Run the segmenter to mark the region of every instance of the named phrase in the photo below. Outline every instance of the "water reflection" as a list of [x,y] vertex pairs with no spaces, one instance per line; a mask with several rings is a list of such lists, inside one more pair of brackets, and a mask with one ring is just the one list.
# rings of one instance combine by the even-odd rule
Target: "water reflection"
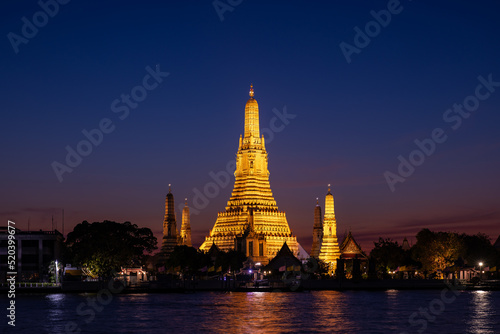
[[65,312],[64,302],[65,298],[65,294],[60,293],[62,294],[52,294],[46,295],[46,299],[50,302],[47,308],[48,312],[47,316],[47,320],[52,321],[58,321],[62,320],[63,317]]
[[254,332],[267,333],[275,332],[278,330],[292,330],[294,326],[294,322],[298,315],[292,311],[294,304],[290,296],[294,294],[286,293],[274,293],[253,292],[249,293],[232,293],[228,294],[218,303],[214,305],[207,311],[210,317],[206,323],[206,329],[211,332],[229,332],[250,333]]
[[55,328],[59,328],[59,326],[64,320],[66,312],[65,307],[65,301],[66,295],[61,293],[59,294],[49,294],[44,297],[48,301],[46,319],[47,321],[43,323],[43,327],[45,327],[49,332],[54,331]]
[[484,334],[495,333],[494,325],[498,325],[498,318],[495,313],[495,308],[492,304],[491,299],[493,291],[474,291],[472,294],[472,298],[470,308],[471,312],[470,319],[467,323],[469,325],[468,330],[469,333],[479,333]]
[[[352,322],[348,315],[349,307],[349,303],[342,292],[334,291],[325,291],[321,292],[312,292],[311,294],[313,298],[310,308],[312,311],[310,316],[311,318],[311,330],[314,331],[329,333],[333,332],[337,332],[342,329],[346,330],[352,327]],[[328,322],[324,320],[328,318]]]
[[[65,333],[65,326],[70,322],[75,322],[82,333],[143,333],[152,334],[168,332],[173,333],[327,333],[416,333],[422,326],[421,322],[426,318],[419,313],[424,309],[428,309],[433,301],[441,299],[441,290],[426,291],[319,291],[296,293],[269,292],[233,293],[200,292],[189,294],[133,294],[113,295],[113,299],[99,311],[95,311],[95,319],[89,316],[88,311],[94,309],[87,304],[89,298],[97,298],[97,294],[86,294],[22,295],[16,296],[16,333]],[[461,292],[453,302],[445,305],[446,309],[427,323],[426,333],[500,333],[499,315],[500,303],[500,291],[486,292]],[[410,315],[418,313],[417,324],[411,323]],[[77,311],[82,302],[86,305],[82,310]]]

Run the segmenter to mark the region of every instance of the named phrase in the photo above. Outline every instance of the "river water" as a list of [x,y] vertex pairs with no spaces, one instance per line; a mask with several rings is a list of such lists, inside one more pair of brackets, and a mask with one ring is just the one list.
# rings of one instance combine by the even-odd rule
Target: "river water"
[[[16,327],[7,326],[8,319],[3,315],[0,333],[122,333],[343,333],[500,333],[500,291],[456,291],[446,290],[402,291],[391,290],[387,291],[350,291],[274,292],[200,292],[188,294],[73,294],[37,294],[16,296]],[[1,296],[2,305],[7,305],[8,298]]]

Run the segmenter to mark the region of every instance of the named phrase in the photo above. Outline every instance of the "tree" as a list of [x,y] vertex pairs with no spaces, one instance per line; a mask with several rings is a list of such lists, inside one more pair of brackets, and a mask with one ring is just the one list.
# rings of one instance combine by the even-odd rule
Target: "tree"
[[55,283],[59,283],[61,282],[60,277],[61,279],[63,271],[63,267],[62,263],[58,262],[56,267],[56,261],[51,261],[48,267],[48,271],[50,275],[50,282]]
[[307,261],[303,268],[307,273],[311,273],[315,276],[312,277],[319,278],[328,278],[330,277],[329,272],[329,264],[321,260],[317,259],[313,257],[310,257]]
[[139,266],[143,264],[147,254],[157,248],[157,240],[149,228],[140,228],[136,225],[129,222],[119,223],[107,220],[102,222],[95,222],[91,224],[85,221],[75,226],[72,232],[68,234],[66,242],[70,257],[75,264],[81,266],[83,270],[93,277],[108,277],[112,276],[114,272],[120,271],[122,267],[130,267]]
[[479,233],[475,235],[471,235],[463,234],[460,236],[463,242],[464,246],[464,260],[467,264],[475,266],[480,262],[484,262],[486,266],[494,266],[497,261],[498,253],[491,243],[489,237],[485,234]]
[[384,239],[380,237],[378,242],[374,242],[374,247],[370,253],[370,257],[376,261],[377,270],[381,271],[385,273],[389,270],[394,270],[398,267],[404,265],[405,254],[401,246],[396,241],[392,241],[390,238]]
[[215,262],[215,266],[221,266],[223,271],[229,270],[229,267],[233,271],[237,271],[243,267],[243,263],[245,262],[246,258],[245,254],[239,251],[231,250],[226,252],[222,251],[218,253]]
[[413,248],[413,259],[422,263],[422,269],[425,271],[434,272],[438,270],[443,270],[447,267],[453,266],[458,259],[464,254],[464,246],[462,238],[457,233],[445,232],[433,232],[428,229],[423,229],[416,235],[417,242]]
[[204,262],[204,258],[208,257],[199,252],[193,247],[189,247],[185,245],[181,245],[175,247],[165,264],[169,268],[180,267],[182,271],[187,273],[194,274],[200,268]]

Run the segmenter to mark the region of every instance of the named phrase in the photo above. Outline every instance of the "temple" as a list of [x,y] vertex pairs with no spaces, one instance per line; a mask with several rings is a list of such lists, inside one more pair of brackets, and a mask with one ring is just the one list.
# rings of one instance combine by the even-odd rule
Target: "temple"
[[165,213],[163,225],[163,237],[161,250],[163,254],[167,257],[173,250],[177,244],[177,230],[175,213],[174,200],[173,194],[171,192],[171,186],[169,183],[169,192],[166,196],[165,205]]
[[334,209],[334,199],[330,189],[330,185],[328,185],[328,192],[325,198],[325,211],[323,223],[323,233],[320,250],[319,259],[329,264],[331,269],[335,271],[337,261],[340,257],[340,252],[337,235],[337,229],[335,216]]
[[240,135],[239,146],[236,156],[235,182],[232,194],[224,211],[219,212],[214,226],[206,237],[204,242],[199,249],[207,252],[214,243],[222,251],[237,250],[242,252],[256,262],[267,264],[278,252],[285,242],[294,254],[298,255],[299,245],[287,222],[285,212],[279,211],[271,190],[269,181],[268,158],[265,146],[264,135],[260,136],[258,103],[254,98],[254,90],[251,84],[248,100],[245,107],[244,136]]
[[182,219],[181,230],[178,243],[180,244],[178,245],[184,245],[190,247],[192,247],[191,236],[190,217],[190,213],[189,208],[187,204],[187,197],[185,200],[185,205],[182,212]]
[[359,244],[355,240],[350,230],[349,232],[342,242],[340,246],[341,258],[345,260],[350,259],[359,259],[364,261],[368,261],[368,256],[363,252]]
[[177,228],[174,203],[174,197],[171,191],[171,186],[169,183],[169,192],[166,196],[165,207],[165,215],[163,225],[163,237],[162,241],[161,252],[165,258],[168,258],[176,246],[181,245],[192,247],[191,238],[190,215],[189,208],[187,205],[187,198],[185,201],[185,205],[182,212],[182,222],[180,234],[177,233]]
[[321,206],[319,205],[318,198],[316,200],[316,205],[314,209],[314,215],[313,238],[313,242],[310,257],[319,258],[320,250],[322,241],[323,233],[323,226],[321,210]]

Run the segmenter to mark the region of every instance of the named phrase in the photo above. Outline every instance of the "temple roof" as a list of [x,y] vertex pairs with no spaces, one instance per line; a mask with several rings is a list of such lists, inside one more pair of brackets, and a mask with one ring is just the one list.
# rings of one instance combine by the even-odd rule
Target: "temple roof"
[[285,242],[274,258],[270,261],[267,267],[270,268],[275,269],[279,269],[279,267],[284,266],[297,265],[301,265],[301,261],[295,257],[293,253],[288,246],[286,242]]
[[208,251],[208,254],[211,256],[216,256],[220,251],[219,249],[215,243],[214,241],[212,244],[212,245]]
[[405,251],[412,249],[411,248],[408,241],[406,237],[405,237],[402,244],[402,249]]
[[351,231],[350,230],[347,236],[346,236],[340,246],[340,250],[342,258],[352,258],[357,256],[363,258],[368,258],[367,256],[362,250],[358,243],[357,243],[352,235]]

